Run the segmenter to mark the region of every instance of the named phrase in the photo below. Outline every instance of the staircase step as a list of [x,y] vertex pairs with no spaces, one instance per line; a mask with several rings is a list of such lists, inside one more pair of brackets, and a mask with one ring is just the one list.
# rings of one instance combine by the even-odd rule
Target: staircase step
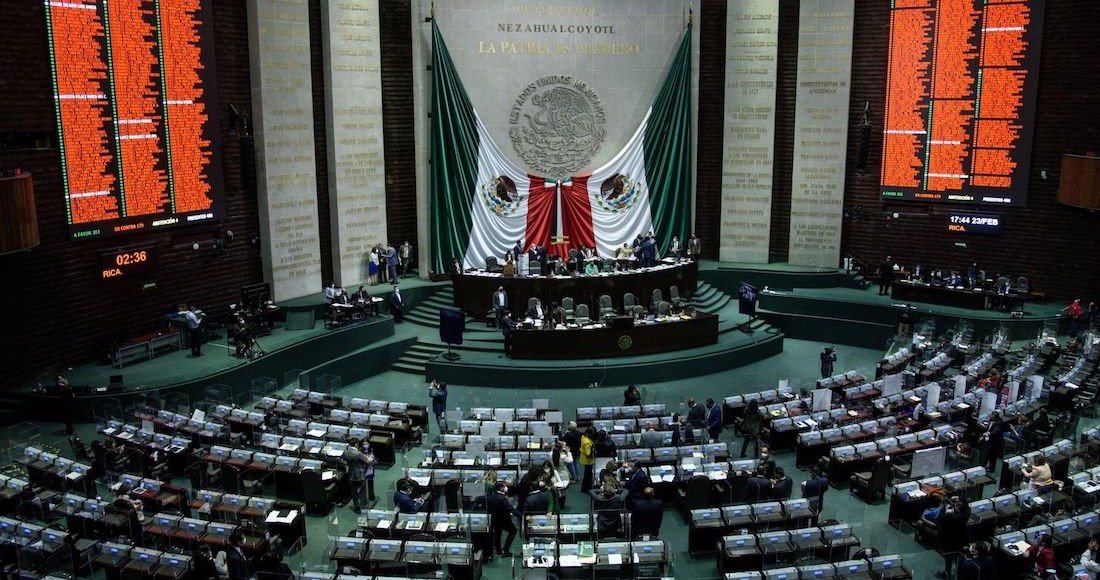
[[408,374],[420,375],[424,375],[426,371],[424,365],[413,365],[404,363],[399,361],[391,365],[391,370]]

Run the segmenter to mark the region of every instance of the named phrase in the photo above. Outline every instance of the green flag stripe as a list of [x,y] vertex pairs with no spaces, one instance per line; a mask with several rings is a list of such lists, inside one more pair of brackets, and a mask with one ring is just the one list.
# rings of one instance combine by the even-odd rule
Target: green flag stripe
[[437,26],[433,19],[431,143],[430,171],[431,181],[431,208],[432,264],[436,272],[446,272],[453,257],[461,257],[468,246],[472,226],[471,203],[478,167],[478,151],[479,145],[474,110]]
[[643,148],[654,230],[661,242],[660,254],[666,253],[673,235],[685,241],[690,227],[692,147],[691,112],[691,40],[692,28],[689,22],[673,63],[654,102],[644,137]]

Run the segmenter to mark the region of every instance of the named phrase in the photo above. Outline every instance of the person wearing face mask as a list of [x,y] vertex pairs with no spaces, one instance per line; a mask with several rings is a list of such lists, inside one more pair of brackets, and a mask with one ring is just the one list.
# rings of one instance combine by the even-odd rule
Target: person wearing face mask
[[[511,545],[517,533],[517,528],[512,520],[513,516],[520,515],[507,498],[508,486],[507,481],[497,481],[495,485],[495,491],[487,496],[487,506],[490,517],[490,526],[496,552],[499,555],[511,555]],[[501,544],[501,538],[504,532],[507,532],[507,537],[503,546]]]
[[1088,580],[1097,580],[1100,569],[1100,561],[1097,560],[1100,558],[1100,533],[1092,536],[1085,551],[1080,558],[1080,563],[1085,569]]

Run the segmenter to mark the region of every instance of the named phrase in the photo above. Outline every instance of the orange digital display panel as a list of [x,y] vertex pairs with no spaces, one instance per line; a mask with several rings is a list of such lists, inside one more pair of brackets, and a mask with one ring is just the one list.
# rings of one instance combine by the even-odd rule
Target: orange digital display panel
[[44,0],[51,55],[52,74],[69,232],[74,240],[221,220],[223,216],[221,164],[215,136],[218,130],[212,31],[212,0]]
[[939,202],[1023,206],[1026,202],[1042,23],[1043,0],[893,0],[891,12],[887,94],[884,117],[881,192],[883,198]]

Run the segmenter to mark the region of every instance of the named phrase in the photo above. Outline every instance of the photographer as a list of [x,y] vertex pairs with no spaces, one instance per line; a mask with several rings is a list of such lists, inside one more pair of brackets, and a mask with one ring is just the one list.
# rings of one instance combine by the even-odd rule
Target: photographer
[[837,360],[837,356],[832,346],[826,346],[820,354],[820,369],[822,378],[829,378],[833,373],[834,364]]

